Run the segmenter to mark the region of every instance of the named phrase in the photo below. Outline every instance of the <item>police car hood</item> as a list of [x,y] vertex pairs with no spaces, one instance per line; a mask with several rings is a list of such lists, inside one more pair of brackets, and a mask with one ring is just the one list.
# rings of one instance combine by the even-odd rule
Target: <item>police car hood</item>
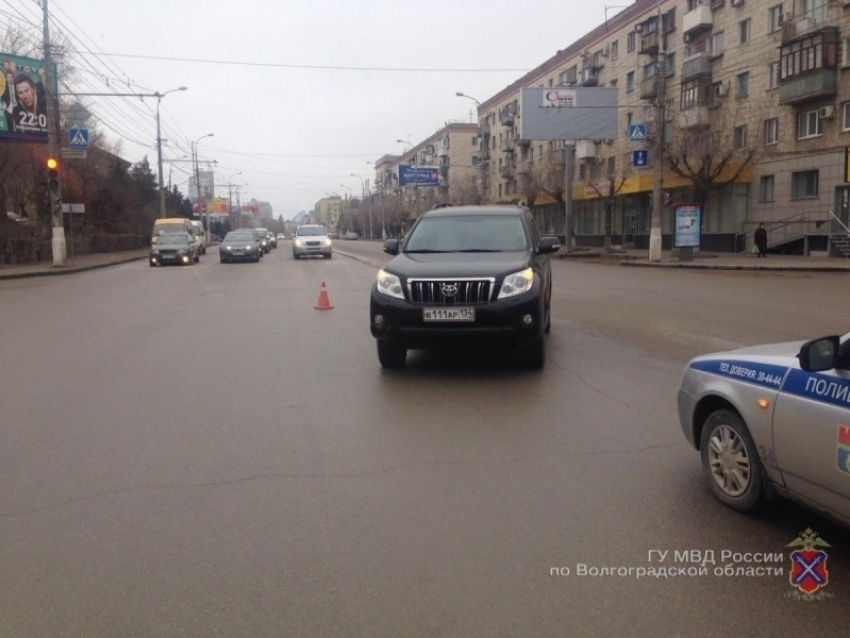
[[726,360],[739,359],[764,362],[780,365],[794,365],[797,361],[797,356],[804,341],[790,342],[749,347],[723,352],[704,355],[695,358],[694,361],[701,361],[722,359]]

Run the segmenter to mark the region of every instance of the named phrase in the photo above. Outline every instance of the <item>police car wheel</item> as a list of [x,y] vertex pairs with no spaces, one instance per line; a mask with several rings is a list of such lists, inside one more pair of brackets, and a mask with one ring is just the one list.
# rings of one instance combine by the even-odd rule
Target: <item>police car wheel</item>
[[702,465],[712,491],[717,499],[735,511],[746,512],[754,510],[761,502],[765,493],[764,479],[765,475],[755,445],[744,421],[738,414],[731,410],[721,409],[712,413],[705,422],[702,429],[700,445]]

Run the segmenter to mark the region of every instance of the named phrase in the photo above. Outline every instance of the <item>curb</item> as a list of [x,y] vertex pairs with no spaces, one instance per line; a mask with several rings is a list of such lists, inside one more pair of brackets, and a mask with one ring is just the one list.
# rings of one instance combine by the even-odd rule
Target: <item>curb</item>
[[143,256],[132,257],[106,263],[86,266],[75,267],[71,267],[64,269],[52,269],[22,273],[4,273],[0,270],[0,281],[18,279],[69,275],[94,270],[101,269],[142,260],[149,257]]
[[376,263],[364,257],[350,253],[338,250],[339,249],[334,248],[335,253],[346,257],[359,262],[379,269],[383,267],[386,262],[380,263]]
[[763,266],[727,265],[677,264],[652,263],[636,261],[623,261],[618,266],[632,267],[674,269],[722,270],[733,271],[785,272],[833,272],[846,273],[850,272],[847,268],[841,268],[826,266],[822,267],[792,266],[781,266],[767,267]]

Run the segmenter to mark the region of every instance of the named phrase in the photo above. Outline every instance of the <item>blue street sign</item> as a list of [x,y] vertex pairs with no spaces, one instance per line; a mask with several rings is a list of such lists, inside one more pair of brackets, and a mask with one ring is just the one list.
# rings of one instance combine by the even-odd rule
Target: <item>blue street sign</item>
[[629,127],[629,141],[646,141],[646,128],[645,124],[630,124]]
[[87,150],[89,147],[89,133],[88,129],[80,128],[70,128],[68,131],[68,145],[70,149],[81,150]]
[[633,166],[638,167],[644,167],[648,166],[648,150],[639,150],[633,151],[632,160]]

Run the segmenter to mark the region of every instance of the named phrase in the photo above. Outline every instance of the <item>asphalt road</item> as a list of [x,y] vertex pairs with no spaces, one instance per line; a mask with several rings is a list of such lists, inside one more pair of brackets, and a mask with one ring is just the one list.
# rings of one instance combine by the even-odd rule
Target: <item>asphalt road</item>
[[[669,271],[555,261],[554,317],[546,370],[527,373],[503,353],[413,354],[405,371],[382,372],[368,330],[368,289],[384,256],[373,242],[337,242],[357,258],[293,261],[285,244],[258,264],[220,265],[212,249],[199,266],[152,269],[143,262],[68,277],[0,282],[0,574],[0,636],[11,636],[661,636],[846,635],[850,614],[850,534],[815,514],[782,501],[751,518],[725,509],[712,498],[700,473],[698,454],[686,445],[675,417],[675,392],[684,365],[694,353],[848,331],[848,276],[837,274]],[[829,542],[830,598],[807,602],[789,598],[787,544],[809,525]],[[673,560],[674,551],[712,549],[719,560],[705,575],[658,578],[580,575],[581,567],[691,567]],[[784,553],[785,576],[715,576],[722,551]],[[326,281],[333,310],[314,310],[321,282]],[[649,562],[649,550],[669,551],[665,563]]]

